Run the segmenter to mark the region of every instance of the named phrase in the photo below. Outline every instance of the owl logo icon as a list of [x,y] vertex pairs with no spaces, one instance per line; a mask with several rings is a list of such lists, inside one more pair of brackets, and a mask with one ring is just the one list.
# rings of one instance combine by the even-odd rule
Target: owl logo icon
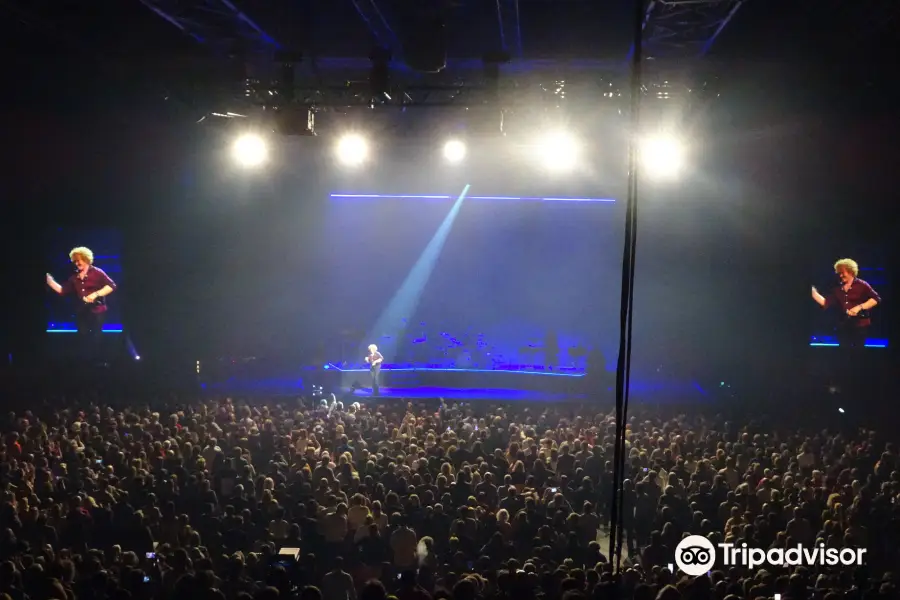
[[708,573],[715,563],[715,547],[705,536],[691,535],[681,540],[676,548],[675,555],[675,561],[679,569],[686,574],[692,576],[699,576]]

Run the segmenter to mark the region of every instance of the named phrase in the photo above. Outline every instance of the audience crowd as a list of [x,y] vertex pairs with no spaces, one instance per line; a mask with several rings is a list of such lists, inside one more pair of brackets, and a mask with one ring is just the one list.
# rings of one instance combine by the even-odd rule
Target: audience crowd
[[[643,411],[628,418],[626,480],[623,487],[625,548],[619,570],[607,554],[615,419],[583,407],[471,404],[424,407],[394,401],[353,403],[286,401],[241,403],[226,400],[197,402],[158,412],[146,407],[86,406],[8,415],[0,460],[3,499],[0,529],[0,600],[351,600],[505,599],[694,600],[894,598],[900,533],[900,465],[896,446],[872,431],[804,430],[729,421],[712,414],[672,415]],[[670,567],[678,541],[690,534],[761,548],[811,546],[866,548],[862,567],[804,566],[747,568],[716,564],[707,576],[689,577]]]

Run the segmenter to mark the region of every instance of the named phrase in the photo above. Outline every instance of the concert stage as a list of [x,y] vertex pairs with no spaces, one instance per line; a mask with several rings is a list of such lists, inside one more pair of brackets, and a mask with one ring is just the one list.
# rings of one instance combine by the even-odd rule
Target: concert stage
[[[133,398],[174,392],[215,396],[256,397],[275,396],[292,397],[334,394],[345,401],[352,398],[363,401],[371,397],[371,379],[368,369],[341,369],[333,364],[298,364],[282,359],[275,361],[251,357],[211,359],[180,366],[144,358],[138,361],[125,356],[108,368],[75,377],[70,365],[62,363],[52,367],[44,365],[8,367],[0,371],[0,389],[60,391],[71,387],[73,394],[85,385],[89,388],[97,384],[112,395],[120,394]],[[574,372],[541,371],[533,368],[483,370],[417,367],[388,365],[382,372],[381,399],[400,399],[506,402],[587,402],[612,403],[615,395],[615,374],[602,369],[599,375]],[[635,371],[631,379],[631,398],[636,402],[659,404],[689,404],[716,401],[721,395],[719,388],[706,391],[699,383],[673,373],[645,372]]]
[[[599,378],[590,376],[583,371],[556,371],[519,368],[513,369],[472,369],[401,365],[387,365],[381,371],[381,387],[396,389],[419,388],[478,389],[526,390],[537,392],[576,395],[584,393],[587,387],[596,388],[611,383],[608,372],[602,372]],[[371,377],[369,369],[351,368],[341,368],[330,362],[323,370],[331,386],[346,389],[366,388],[371,387]]]
[[[504,402],[509,401],[542,402],[564,402],[586,400],[586,394],[570,394],[546,392],[531,390],[495,388],[461,388],[420,386],[422,387],[392,388],[381,388],[378,399],[407,399],[411,400],[444,398],[445,400],[464,401],[471,401],[475,400]],[[360,400],[375,398],[370,388],[360,389],[344,388],[342,392]]]
[[[381,388],[378,399],[395,399],[422,400],[442,398],[446,400],[460,401],[529,402],[581,402],[613,400],[615,391],[612,387],[601,392],[593,393],[557,393],[523,389],[430,387],[424,386],[405,388]],[[667,387],[661,386],[633,386],[632,391],[633,396],[644,401],[667,403],[702,402],[706,397],[702,389],[693,386],[685,387],[679,390],[676,386]],[[370,388],[363,389],[343,389],[344,397],[351,394],[353,398],[361,400],[374,398]]]
[[[561,374],[532,371],[408,368],[382,369],[381,399],[407,399],[424,400],[441,398],[457,401],[494,401],[553,402],[612,401],[614,394],[614,373],[604,372],[600,378],[583,374]],[[372,398],[369,370],[342,370],[330,363],[324,367],[307,367],[279,377],[232,377],[203,383],[204,390],[217,393],[293,395],[308,393],[319,387],[327,394],[332,393],[345,400],[352,398],[360,400]],[[630,390],[635,401],[655,403],[689,403],[710,401],[706,391],[695,382],[634,378]]]

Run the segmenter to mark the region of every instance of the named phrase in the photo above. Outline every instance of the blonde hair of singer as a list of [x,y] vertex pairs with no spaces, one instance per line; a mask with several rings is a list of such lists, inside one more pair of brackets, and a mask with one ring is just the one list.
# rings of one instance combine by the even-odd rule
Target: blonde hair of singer
[[854,277],[857,277],[859,273],[859,266],[857,262],[852,259],[848,258],[842,258],[835,262],[834,266],[834,270],[837,272],[842,269],[845,269],[851,272]]
[[369,352],[373,352],[377,351],[377,347],[375,344],[370,344],[368,347]]
[[71,250],[69,254],[70,260],[74,262],[75,259],[80,257],[90,265],[92,265],[94,261],[94,254],[89,248],[85,247],[76,247]]

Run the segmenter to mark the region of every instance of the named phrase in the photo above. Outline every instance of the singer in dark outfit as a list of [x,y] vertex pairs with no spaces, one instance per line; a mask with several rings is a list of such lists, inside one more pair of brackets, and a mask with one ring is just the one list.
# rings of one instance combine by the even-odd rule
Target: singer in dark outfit
[[62,295],[73,295],[77,298],[75,310],[77,329],[83,345],[83,357],[89,361],[101,360],[101,339],[103,323],[107,310],[106,297],[115,291],[116,285],[113,281],[103,270],[93,266],[94,256],[90,249],[83,247],[73,248],[69,255],[76,270],[75,274],[68,278],[64,284],[60,284],[49,274],[45,275],[47,284],[55,293]]
[[816,288],[812,287],[812,297],[815,302],[825,309],[833,308],[839,310],[839,319],[837,329],[838,342],[842,348],[859,349],[864,347],[871,324],[871,316],[870,311],[881,303],[881,298],[869,283],[858,278],[859,266],[854,260],[846,258],[837,261],[833,268],[841,283],[826,295],[820,294]]
[[372,380],[372,392],[373,396],[380,396],[380,370],[384,359],[382,355],[378,350],[377,346],[372,344],[368,346],[369,355],[364,359],[370,366],[370,372]]

